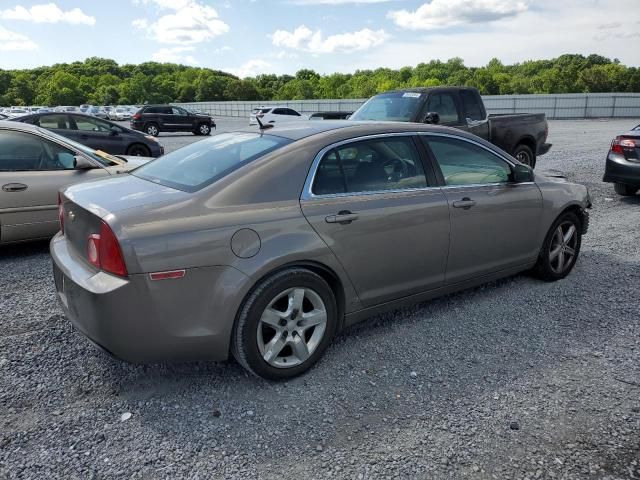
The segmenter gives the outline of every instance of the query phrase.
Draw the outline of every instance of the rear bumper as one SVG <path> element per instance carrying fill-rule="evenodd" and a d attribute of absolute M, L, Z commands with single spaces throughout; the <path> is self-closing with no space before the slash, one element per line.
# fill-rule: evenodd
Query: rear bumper
<path fill-rule="evenodd" d="M 144 122 L 143 122 L 139 120 L 131 120 L 130 123 L 130 127 L 135 130 L 141 131 L 143 130 Z"/>
<path fill-rule="evenodd" d="M 58 233 L 50 244 L 57 295 L 67 317 L 76 328 L 98 346 L 117 358 L 132 362 L 178 361 L 193 360 L 223 360 L 228 357 L 230 336 L 238 307 L 248 287 L 248 277 L 234 268 L 221 266 L 190 269 L 182 279 L 151 281 L 145 273 L 122 278 L 94 270 L 76 256 L 69 246 L 63 235 Z"/>
<path fill-rule="evenodd" d="M 603 179 L 604 182 L 615 183 L 620 183 L 628 185 L 640 187 L 640 162 L 626 160 L 623 155 L 611 154 L 607 157 L 605 168 L 605 173 Z"/>
<path fill-rule="evenodd" d="M 552 145 L 553 144 L 548 143 L 544 143 L 540 145 L 537 152 L 537 156 L 543 155 L 545 154 L 551 149 Z"/>

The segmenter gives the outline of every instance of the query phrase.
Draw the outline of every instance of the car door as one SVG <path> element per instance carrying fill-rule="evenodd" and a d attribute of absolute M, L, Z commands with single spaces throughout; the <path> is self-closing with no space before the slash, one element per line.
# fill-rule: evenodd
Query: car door
<path fill-rule="evenodd" d="M 435 167 L 450 207 L 451 235 L 446 277 L 447 285 L 525 264 L 535 259 L 539 251 L 539 232 L 542 216 L 542 195 L 535 182 L 512 183 L 512 164 L 491 149 L 469 139 L 449 135 L 429 134 L 420 136 L 428 147 L 435 161 Z"/>
<path fill-rule="evenodd" d="M 79 139 L 79 142 L 93 149 L 103 151 L 112 154 L 124 154 L 126 149 L 126 141 L 122 135 L 123 131 L 120 127 L 103 120 L 86 116 L 75 115 L 71 117 L 72 127 Z"/>
<path fill-rule="evenodd" d="M 323 150 L 314 162 L 301 199 L 301 208 L 306 218 L 343 265 L 351 279 L 363 304 L 370 306 L 441 286 L 444 281 L 449 239 L 449 213 L 446 198 L 440 188 L 433 186 L 434 176 L 429 183 L 416 144 L 412 135 L 397 135 L 389 134 L 341 143 Z"/>
<path fill-rule="evenodd" d="M 174 107 L 171 107 L 172 111 L 172 121 L 175 125 L 174 129 L 181 131 L 193 131 L 195 127 L 193 124 L 193 116 L 188 113 L 184 108 L 172 106 Z"/>
<path fill-rule="evenodd" d="M 61 145 L 33 133 L 0 128 L 0 243 L 48 237 L 53 235 L 58 230 L 57 207 L 57 192 L 62 186 L 109 175 L 104 168 L 78 170 L 72 168 L 75 152 Z"/>

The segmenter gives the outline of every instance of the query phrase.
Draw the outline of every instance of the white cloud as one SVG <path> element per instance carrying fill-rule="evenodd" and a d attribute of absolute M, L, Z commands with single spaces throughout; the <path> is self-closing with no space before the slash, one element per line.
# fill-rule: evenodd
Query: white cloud
<path fill-rule="evenodd" d="M 271 36 L 273 45 L 277 46 L 309 52 L 314 54 L 321 53 L 350 52 L 361 50 L 365 50 L 383 43 L 390 37 L 383 29 L 374 31 L 367 28 L 354 32 L 333 35 L 323 38 L 322 32 L 319 29 L 314 32 L 304 25 L 301 25 L 291 32 L 284 30 L 277 30 Z"/>
<path fill-rule="evenodd" d="M 260 59 L 251 59 L 239 67 L 235 68 L 226 68 L 222 70 L 233 74 L 240 78 L 253 77 L 259 74 L 268 72 L 272 69 L 272 65 L 270 63 Z"/>
<path fill-rule="evenodd" d="M 384 3 L 389 2 L 395 0 L 290 0 L 290 4 L 291 3 L 298 5 L 317 5 L 321 4 L 330 5 L 355 4 L 367 4 Z"/>
<path fill-rule="evenodd" d="M 0 27 L 0 51 L 27 51 L 36 50 L 38 47 L 36 43 L 26 36 L 9 30 L 1 26 Z"/>
<path fill-rule="evenodd" d="M 18 5 L 10 9 L 0 10 L 0 19 L 30 21 L 36 23 L 54 23 L 63 22 L 73 24 L 83 24 L 93 26 L 96 22 L 95 17 L 87 15 L 80 9 L 76 8 L 66 11 L 62 10 L 54 3 L 43 4 L 35 5 L 29 8 Z"/>
<path fill-rule="evenodd" d="M 195 65 L 200 63 L 191 55 L 183 55 L 187 52 L 192 52 L 196 49 L 193 47 L 171 47 L 169 48 L 163 48 L 153 53 L 152 58 L 155 61 L 163 63 L 173 63 Z"/>
<path fill-rule="evenodd" d="M 518 0 L 432 0 L 431 2 L 422 4 L 417 10 L 413 11 L 404 10 L 390 11 L 387 16 L 393 20 L 399 27 L 414 30 L 425 30 L 443 28 L 470 23 L 484 23 L 515 16 L 528 10 L 528 1 Z"/>
<path fill-rule="evenodd" d="M 229 31 L 229 26 L 220 19 L 215 9 L 196 0 L 138 0 L 137 4 L 154 4 L 161 10 L 171 10 L 171 12 L 161 16 L 155 21 L 151 22 L 146 19 L 137 19 L 132 22 L 133 27 L 146 31 L 151 38 L 161 43 L 180 45 L 191 45 L 204 42 Z"/>

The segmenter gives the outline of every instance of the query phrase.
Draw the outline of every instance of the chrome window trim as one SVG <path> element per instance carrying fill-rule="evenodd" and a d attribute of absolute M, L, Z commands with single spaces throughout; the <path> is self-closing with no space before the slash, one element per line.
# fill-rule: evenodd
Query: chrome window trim
<path fill-rule="evenodd" d="M 504 161 L 513 169 L 516 164 L 512 161 L 482 144 L 471 139 L 456 135 L 438 132 L 428 132 L 412 131 L 410 132 L 398 132 L 366 135 L 336 142 L 330 145 L 325 147 L 315 156 L 308 174 L 306 178 L 300 199 L 305 200 L 329 198 L 337 198 L 353 196 L 374 195 L 389 193 L 418 192 L 422 191 L 439 190 L 459 188 L 473 188 L 497 186 L 522 185 L 536 184 L 534 181 L 518 183 L 506 182 L 499 182 L 480 184 L 429 186 L 421 188 L 415 188 L 371 191 L 357 192 L 348 192 L 317 195 L 313 193 L 312 188 L 315 180 L 317 169 L 322 159 L 327 152 L 342 145 L 365 140 L 385 137 L 391 137 L 400 136 L 404 137 L 411 136 L 434 136 L 445 137 L 463 141 L 477 146 L 483 149 Z"/>
<path fill-rule="evenodd" d="M 375 134 L 361 136 L 339 141 L 325 147 L 315 156 L 308 174 L 305 181 L 300 199 L 305 200 L 328 198 L 335 198 L 353 196 L 372 195 L 390 193 L 415 192 L 440 189 L 440 186 L 431 186 L 416 188 L 385 190 L 357 192 L 349 192 L 315 195 L 312 190 L 318 167 L 325 154 L 332 149 L 348 144 L 371 139 L 394 137 L 415 137 L 417 132 L 414 131 L 410 132 L 399 132 Z M 421 154 L 416 148 L 418 155 Z M 425 182 L 427 181 L 425 172 Z"/>

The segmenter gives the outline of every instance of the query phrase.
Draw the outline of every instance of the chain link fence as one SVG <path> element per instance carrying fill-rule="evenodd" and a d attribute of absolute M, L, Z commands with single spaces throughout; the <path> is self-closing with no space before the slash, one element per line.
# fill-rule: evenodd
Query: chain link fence
<path fill-rule="evenodd" d="M 640 93 L 598 93 L 592 94 L 517 95 L 482 96 L 489 114 L 528 113 L 545 113 L 548 119 L 623 118 L 640 117 Z M 340 111 L 354 112 L 366 99 L 326 99 L 320 100 L 272 101 L 237 101 L 184 103 L 178 104 L 187 108 L 200 111 L 215 116 L 248 117 L 253 109 L 263 106 L 281 106 L 292 108 L 305 115 L 317 112 Z"/>

